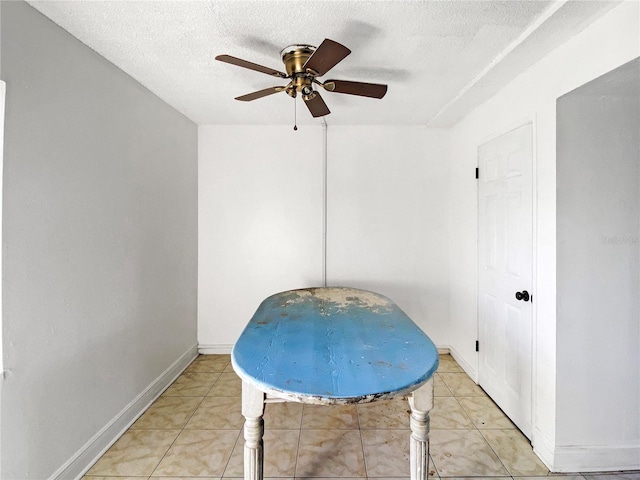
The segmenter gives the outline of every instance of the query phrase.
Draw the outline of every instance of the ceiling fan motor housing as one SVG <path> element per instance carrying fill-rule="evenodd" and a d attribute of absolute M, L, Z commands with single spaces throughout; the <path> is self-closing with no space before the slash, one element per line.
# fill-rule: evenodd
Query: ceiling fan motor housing
<path fill-rule="evenodd" d="M 284 48 L 281 52 L 281 56 L 286 68 L 287 75 L 292 76 L 298 73 L 306 73 L 303 67 L 306 62 L 316 49 L 315 46 L 298 44 L 299 45 L 291 45 Z"/>
<path fill-rule="evenodd" d="M 281 51 L 281 55 L 286 71 L 287 75 L 291 77 L 291 87 L 287 89 L 287 93 L 294 98 L 299 91 L 305 99 L 314 98 L 315 94 L 312 86 L 315 76 L 314 72 L 309 72 L 304 69 L 304 65 L 317 48 L 313 46 L 301 44 L 287 46 Z"/>

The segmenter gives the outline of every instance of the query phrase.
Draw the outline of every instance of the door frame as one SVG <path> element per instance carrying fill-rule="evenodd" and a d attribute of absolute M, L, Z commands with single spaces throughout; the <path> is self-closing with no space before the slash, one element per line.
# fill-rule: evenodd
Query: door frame
<path fill-rule="evenodd" d="M 536 429 L 537 393 L 537 333 L 538 329 L 537 300 L 538 283 L 537 268 L 537 247 L 538 213 L 537 174 L 538 170 L 537 151 L 537 116 L 535 112 L 528 115 L 520 117 L 493 130 L 491 134 L 487 135 L 479 140 L 475 151 L 476 167 L 478 167 L 479 150 L 481 146 L 527 124 L 531 124 L 532 148 L 531 182 L 532 192 L 532 228 L 531 232 L 532 250 L 532 288 L 533 292 L 531 330 L 531 438 L 529 439 L 532 444 Z M 480 233 L 479 212 L 480 203 L 479 198 L 479 178 L 476 184 L 476 340 L 480 335 L 480 300 L 479 289 L 480 285 L 479 276 L 480 272 L 478 266 L 479 256 L 479 237 Z M 476 352 L 476 373 L 474 381 L 479 385 L 480 367 L 479 352 Z"/>

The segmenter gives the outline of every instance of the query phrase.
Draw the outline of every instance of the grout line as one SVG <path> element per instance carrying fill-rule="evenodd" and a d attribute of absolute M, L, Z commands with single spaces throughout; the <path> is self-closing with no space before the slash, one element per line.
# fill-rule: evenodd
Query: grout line
<path fill-rule="evenodd" d="M 220 379 L 223 372 L 220 372 L 218 376 L 211 386 L 207 392 L 204 396 L 205 399 L 213 389 L 217 383 Z M 228 367 L 227 366 L 226 364 L 224 368 Z M 217 372 L 210 372 L 213 373 L 219 373 Z"/>
<path fill-rule="evenodd" d="M 500 463 L 511 478 L 513 478 L 510 470 L 498 454 L 493 447 L 482 433 L 482 432 L 477 426 L 473 420 L 469 417 L 473 425 L 475 430 L 479 433 L 481 437 L 494 454 Z M 466 412 L 460 403 L 458 399 L 459 396 L 454 394 L 456 401 L 466 414 Z"/>
<path fill-rule="evenodd" d="M 175 443 L 180 436 L 184 430 L 184 427 L 183 427 L 175 438 L 171 444 L 164 453 L 152 471 L 150 476 L 147 478 L 151 478 L 156 471 L 159 466 L 167 455 L 168 453 L 175 444 Z"/>
<path fill-rule="evenodd" d="M 299 435 L 298 442 L 296 449 L 296 453 L 294 465 L 294 469 L 293 474 L 294 478 L 297 478 L 296 473 L 297 475 L 297 468 L 300 451 L 300 447 L 302 436 L 302 426 L 304 415 L 304 411 L 305 405 L 306 404 L 302 403 L 302 407 L 300 417 Z"/>
<path fill-rule="evenodd" d="M 168 453 L 175 444 L 177 440 L 184 431 L 186 426 L 194 415 L 197 410 L 199 409 L 207 395 L 205 394 L 189 417 L 185 422 L 174 440 L 169 447 L 165 452 L 162 457 L 158 463 L 154 468 L 151 474 L 148 478 L 150 479 L 153 475 Z M 218 377 L 207 392 L 208 393 L 218 380 L 219 376 Z M 219 373 L 217 372 L 189 372 L 192 373 Z M 188 366 L 191 366 L 195 362 L 195 358 L 194 361 Z M 148 409 L 142 414 L 146 413 L 150 409 Z M 185 398 L 194 398 L 192 397 L 182 397 Z M 173 385 L 174 381 L 169 387 L 169 388 Z M 152 404 L 149 408 L 150 408 L 154 405 Z"/>
<path fill-rule="evenodd" d="M 238 437 L 237 437 L 233 447 L 232 447 L 230 455 L 219 478 L 221 479 L 228 478 L 233 478 L 231 477 L 225 477 L 226 471 L 231 461 L 234 452 L 237 447 L 239 442 L 244 442 L 243 427 L 244 429 L 244 421 L 243 425 L 238 432 Z M 243 450 L 245 445 L 242 445 Z M 244 461 L 243 463 L 243 469 L 244 467 Z M 264 455 L 264 449 L 263 452 Z"/>
<path fill-rule="evenodd" d="M 479 433 L 484 441 L 494 454 L 501 464 L 507 473 L 513 478 L 511 471 L 498 454 L 498 453 L 483 434 L 481 430 L 476 427 L 476 429 Z"/>
<path fill-rule="evenodd" d="M 369 478 L 368 473 L 367 463 L 364 445 L 364 441 L 362 435 L 362 431 L 360 423 L 359 414 L 359 409 L 357 403 L 354 407 L 356 411 L 356 419 L 358 430 L 360 436 L 362 453 L 363 457 L 363 463 L 364 467 L 365 477 L 367 479 Z"/>

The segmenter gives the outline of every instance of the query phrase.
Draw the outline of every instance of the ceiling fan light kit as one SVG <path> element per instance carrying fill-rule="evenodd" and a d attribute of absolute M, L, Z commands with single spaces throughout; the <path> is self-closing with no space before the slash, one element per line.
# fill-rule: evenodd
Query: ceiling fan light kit
<path fill-rule="evenodd" d="M 321 77 L 351 53 L 348 48 L 330 39 L 325 39 L 319 47 L 303 44 L 296 44 L 288 46 L 281 51 L 281 58 L 285 66 L 286 73 L 228 55 L 218 55 L 216 60 L 253 70 L 283 79 L 291 79 L 287 86 L 275 86 L 237 97 L 236 100 L 245 101 L 252 101 L 266 96 L 284 91 L 294 99 L 299 93 L 313 117 L 321 117 L 331 113 L 318 91 L 313 88 L 313 84 L 321 86 L 325 91 L 381 99 L 386 94 L 387 85 L 341 80 L 329 80 L 322 82 L 316 78 Z"/>

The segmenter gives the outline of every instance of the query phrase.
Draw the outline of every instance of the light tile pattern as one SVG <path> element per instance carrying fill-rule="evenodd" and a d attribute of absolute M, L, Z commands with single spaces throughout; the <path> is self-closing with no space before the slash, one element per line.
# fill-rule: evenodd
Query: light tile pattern
<path fill-rule="evenodd" d="M 84 480 L 221 480 L 242 478 L 244 441 L 242 433 L 241 382 L 232 370 L 229 355 L 200 355 L 185 371 L 99 460 L 87 473 Z M 268 403 L 265 410 L 264 467 L 265 480 L 409 480 L 409 409 L 406 400 L 396 399 L 364 405 L 319 406 L 290 403 Z M 435 393 L 434 408 L 431 413 L 430 476 L 437 480 L 548 480 L 549 472 L 534 454 L 528 441 L 483 391 L 464 372 L 450 355 L 441 355 L 439 368 L 434 380 Z M 640 480 L 640 471 L 606 475 L 580 474 L 562 476 L 561 480 Z"/>

